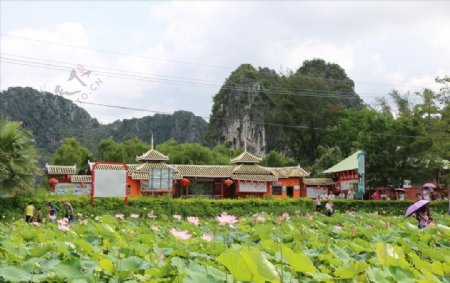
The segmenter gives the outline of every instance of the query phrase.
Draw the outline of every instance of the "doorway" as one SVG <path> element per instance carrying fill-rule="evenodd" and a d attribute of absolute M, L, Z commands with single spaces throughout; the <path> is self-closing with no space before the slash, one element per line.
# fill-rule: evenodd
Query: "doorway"
<path fill-rule="evenodd" d="M 286 187 L 286 193 L 287 197 L 292 197 L 295 195 L 293 194 L 294 188 L 292 187 Z"/>

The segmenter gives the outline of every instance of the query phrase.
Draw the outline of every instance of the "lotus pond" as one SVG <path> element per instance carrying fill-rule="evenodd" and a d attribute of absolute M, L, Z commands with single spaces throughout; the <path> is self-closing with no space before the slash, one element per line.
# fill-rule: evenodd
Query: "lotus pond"
<path fill-rule="evenodd" d="M 450 221 L 448 215 L 435 216 L 436 226 L 419 230 L 414 219 L 382 216 L 371 214 L 339 214 L 329 217 L 320 214 L 310 215 L 270 215 L 264 214 L 241 218 L 225 214 L 212 218 L 183 217 L 176 215 L 172 218 L 133 214 L 129 215 L 78 216 L 76 223 L 67 223 L 64 219 L 54 222 L 27 224 L 23 220 L 0 224 L 0 281 L 17 282 L 178 282 L 403 282 L 450 282 Z"/>

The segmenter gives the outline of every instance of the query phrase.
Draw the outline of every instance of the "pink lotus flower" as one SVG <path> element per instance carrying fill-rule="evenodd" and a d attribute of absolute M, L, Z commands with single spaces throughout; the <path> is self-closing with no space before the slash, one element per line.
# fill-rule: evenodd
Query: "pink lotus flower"
<path fill-rule="evenodd" d="M 187 221 L 194 224 L 194 225 L 198 226 L 200 222 L 199 218 L 197 217 L 187 217 Z"/>
<path fill-rule="evenodd" d="M 62 231 L 66 231 L 67 232 L 71 230 L 71 226 L 67 224 L 62 223 L 58 223 L 58 229 Z"/>
<path fill-rule="evenodd" d="M 118 219 L 119 219 L 123 220 L 124 218 L 124 214 L 117 214 L 114 216 Z"/>
<path fill-rule="evenodd" d="M 181 215 L 173 215 L 173 218 L 179 221 L 183 218 L 182 217 Z"/>
<path fill-rule="evenodd" d="M 140 217 L 140 215 L 138 214 L 132 213 L 131 215 L 130 213 L 130 217 L 136 219 Z"/>
<path fill-rule="evenodd" d="M 151 226 L 151 229 L 154 231 L 158 231 L 161 229 L 157 226 Z"/>
<path fill-rule="evenodd" d="M 31 223 L 35 226 L 40 226 L 40 223 L 35 221 Z"/>
<path fill-rule="evenodd" d="M 102 219 L 98 216 L 96 216 L 95 219 L 96 221 L 100 221 Z"/>
<path fill-rule="evenodd" d="M 265 222 L 266 221 L 265 217 L 258 215 L 257 217 L 256 215 L 255 221 L 258 222 Z"/>
<path fill-rule="evenodd" d="M 229 215 L 225 212 L 224 211 L 221 215 L 216 217 L 216 219 L 222 227 L 223 225 L 229 224 L 230 226 L 238 222 L 237 216 Z"/>
<path fill-rule="evenodd" d="M 178 231 L 174 228 L 170 230 L 171 234 L 176 238 L 180 240 L 188 240 L 193 236 L 186 231 L 188 230 Z"/>
<path fill-rule="evenodd" d="M 164 255 L 161 251 L 158 255 L 157 261 L 158 260 L 159 261 L 163 261 L 164 257 Z"/>
<path fill-rule="evenodd" d="M 67 225 L 69 223 L 68 218 L 63 218 L 58 220 L 57 219 L 58 225 Z"/>
<path fill-rule="evenodd" d="M 201 238 L 201 239 L 205 241 L 210 242 L 213 240 L 213 236 L 207 234 L 203 234 Z"/>
<path fill-rule="evenodd" d="M 288 212 L 286 212 L 282 214 L 282 218 L 285 220 L 289 220 L 290 218 L 290 216 Z"/>

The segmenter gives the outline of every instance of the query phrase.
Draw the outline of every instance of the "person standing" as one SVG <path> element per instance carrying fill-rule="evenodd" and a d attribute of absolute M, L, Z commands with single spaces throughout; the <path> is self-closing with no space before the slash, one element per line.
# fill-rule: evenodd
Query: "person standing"
<path fill-rule="evenodd" d="M 43 216 L 42 211 L 42 209 L 40 208 L 38 208 L 36 213 L 35 216 L 35 221 L 39 223 L 43 222 L 42 221 Z"/>
<path fill-rule="evenodd" d="M 321 195 L 317 195 L 316 199 L 314 200 L 315 210 L 316 212 L 320 212 L 321 205 L 320 196 Z"/>
<path fill-rule="evenodd" d="M 73 207 L 72 206 L 67 200 L 63 199 L 61 201 L 64 207 L 65 211 L 65 217 L 69 219 L 69 222 L 75 222 Z"/>
<path fill-rule="evenodd" d="M 326 211 L 326 215 L 330 217 L 331 215 L 332 217 L 333 211 L 333 202 L 329 201 L 328 201 L 325 206 Z"/>
<path fill-rule="evenodd" d="M 29 202 L 25 209 L 24 213 L 25 217 L 25 221 L 28 223 L 31 223 L 33 219 L 34 213 L 35 208 L 34 207 L 33 202 Z"/>
<path fill-rule="evenodd" d="M 52 202 L 45 201 L 44 204 L 47 205 L 47 209 L 48 215 L 47 217 L 51 220 L 50 221 L 54 222 L 56 218 L 57 214 L 59 210 L 58 206 Z"/>

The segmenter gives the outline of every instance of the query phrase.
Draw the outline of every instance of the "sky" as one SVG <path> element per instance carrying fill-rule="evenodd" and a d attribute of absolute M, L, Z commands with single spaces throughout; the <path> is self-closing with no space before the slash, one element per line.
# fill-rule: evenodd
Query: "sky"
<path fill-rule="evenodd" d="M 16 86 L 31 87 L 65 96 L 84 108 L 102 123 L 109 123 L 121 119 L 185 110 L 208 119 L 211 113 L 213 98 L 232 71 L 245 62 L 257 67 L 268 67 L 280 73 L 297 70 L 305 60 L 320 58 L 340 65 L 354 82 L 356 91 L 367 104 L 375 104 L 375 97 L 386 97 L 393 88 L 403 93 L 410 92 L 412 102 L 419 102 L 421 98 L 414 94 L 426 88 L 439 90 L 434 78 L 450 74 L 450 2 L 444 1 L 275 1 L 135 1 L 0 1 L 0 27 L 1 33 L 0 90 Z M 112 105 L 135 109 L 118 109 L 93 104 Z"/>

